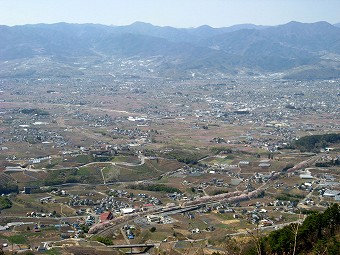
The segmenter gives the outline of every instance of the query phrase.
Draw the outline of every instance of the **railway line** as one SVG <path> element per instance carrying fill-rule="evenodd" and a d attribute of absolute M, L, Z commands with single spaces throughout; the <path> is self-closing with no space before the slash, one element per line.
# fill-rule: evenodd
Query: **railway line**
<path fill-rule="evenodd" d="M 165 216 L 172 215 L 189 211 L 196 210 L 203 207 L 210 206 L 224 202 L 234 202 L 248 200 L 252 198 L 261 192 L 262 188 L 252 192 L 237 192 L 229 193 L 222 195 L 211 196 L 207 197 L 203 197 L 202 200 L 192 201 L 188 202 L 188 204 L 183 204 L 182 206 L 166 207 L 159 207 L 152 210 L 145 211 L 131 214 L 117 218 L 113 220 L 108 223 L 103 223 L 102 225 L 98 225 L 94 226 L 90 232 L 93 232 L 93 238 L 98 236 L 109 237 L 113 235 L 115 231 L 124 226 L 133 222 L 134 220 L 149 214 L 160 215 Z M 97 226 L 97 230 L 95 229 Z"/>

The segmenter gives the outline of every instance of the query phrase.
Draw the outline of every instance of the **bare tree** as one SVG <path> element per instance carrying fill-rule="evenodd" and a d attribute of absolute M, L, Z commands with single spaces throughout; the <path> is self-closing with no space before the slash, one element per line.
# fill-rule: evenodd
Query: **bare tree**
<path fill-rule="evenodd" d="M 300 224 L 298 223 L 294 223 L 296 224 L 291 224 L 291 228 L 290 230 L 294 236 L 294 242 L 293 251 L 292 255 L 295 255 L 296 251 L 297 240 L 298 232 Z"/>
<path fill-rule="evenodd" d="M 254 243 L 255 243 L 257 254 L 260 255 L 262 254 L 261 243 L 261 236 L 259 224 L 257 222 L 257 226 L 255 232 L 247 229 L 246 230 L 248 234 L 251 238 Z"/>
<path fill-rule="evenodd" d="M 293 251 L 292 255 L 295 255 L 296 253 L 297 240 L 299 228 L 301 223 L 301 212 L 300 210 L 298 222 L 294 224 L 291 224 L 291 229 L 290 229 L 292 233 L 294 236 L 294 242 Z"/>

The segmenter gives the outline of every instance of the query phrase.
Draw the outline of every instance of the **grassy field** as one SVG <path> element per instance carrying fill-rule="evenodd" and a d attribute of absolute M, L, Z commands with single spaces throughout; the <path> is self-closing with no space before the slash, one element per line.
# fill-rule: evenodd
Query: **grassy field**
<path fill-rule="evenodd" d="M 227 157 L 212 157 L 205 159 L 200 162 L 203 163 L 211 165 L 218 164 L 220 165 L 225 164 L 229 164 L 229 165 L 233 163 L 234 160 Z"/>
<path fill-rule="evenodd" d="M 160 159 L 155 159 L 151 160 L 149 159 L 145 159 L 145 165 L 128 165 L 124 163 L 117 163 L 114 165 L 109 165 L 103 168 L 103 173 L 107 182 L 116 181 L 130 181 L 150 179 L 156 178 L 162 174 L 171 171 L 175 170 L 184 165 L 174 160 Z"/>

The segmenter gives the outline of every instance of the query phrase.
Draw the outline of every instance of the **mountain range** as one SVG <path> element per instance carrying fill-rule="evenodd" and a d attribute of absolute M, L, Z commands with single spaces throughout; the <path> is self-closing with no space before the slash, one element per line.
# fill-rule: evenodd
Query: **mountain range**
<path fill-rule="evenodd" d="M 47 58 L 58 66 L 68 66 L 68 71 L 73 68 L 71 64 L 76 61 L 83 61 L 95 58 L 95 64 L 112 59 L 142 59 L 157 58 L 156 72 L 160 74 L 179 73 L 185 75 L 189 73 L 237 73 L 243 70 L 261 73 L 283 73 L 285 78 L 304 79 L 323 79 L 340 78 L 340 23 L 332 25 L 326 22 L 308 23 L 293 22 L 277 26 L 260 26 L 249 24 L 238 25 L 222 28 L 213 28 L 206 25 L 196 28 L 187 28 L 161 27 L 146 23 L 137 22 L 127 26 L 108 26 L 93 24 L 69 24 L 65 23 L 12 26 L 0 26 L 0 64 L 4 67 L 0 72 L 0 77 L 12 77 L 18 75 L 18 69 L 27 68 L 27 64 L 23 67 L 19 64 L 41 57 Z M 37 72 L 19 72 L 20 76 L 32 76 Z M 16 72 L 10 72 L 14 62 L 16 63 Z"/>

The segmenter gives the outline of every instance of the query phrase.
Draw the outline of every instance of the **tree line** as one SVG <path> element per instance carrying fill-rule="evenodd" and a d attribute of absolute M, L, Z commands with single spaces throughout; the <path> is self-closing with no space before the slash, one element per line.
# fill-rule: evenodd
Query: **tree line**
<path fill-rule="evenodd" d="M 177 192 L 178 193 L 182 193 L 178 188 L 172 187 L 167 186 L 163 184 L 146 184 L 148 185 L 142 184 L 130 184 L 132 185 L 128 185 L 127 188 L 132 189 L 139 190 L 156 191 L 169 193 L 173 193 Z"/>
<path fill-rule="evenodd" d="M 286 148 L 297 149 L 298 149 L 303 152 L 317 152 L 322 148 L 324 148 L 331 145 L 332 144 L 339 143 L 340 141 L 340 134 L 332 133 L 331 134 L 315 135 L 301 137 L 301 138 L 295 141 L 289 146 Z"/>

